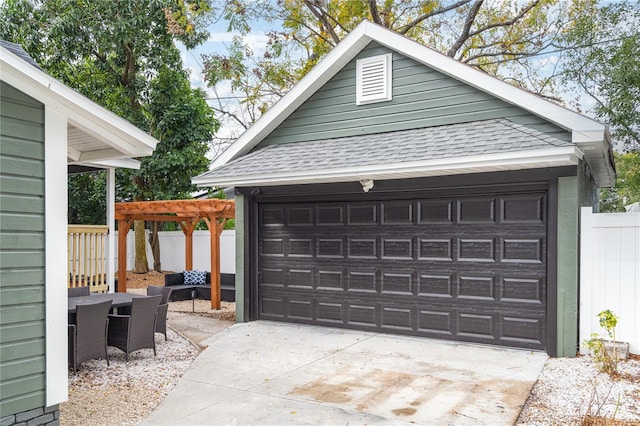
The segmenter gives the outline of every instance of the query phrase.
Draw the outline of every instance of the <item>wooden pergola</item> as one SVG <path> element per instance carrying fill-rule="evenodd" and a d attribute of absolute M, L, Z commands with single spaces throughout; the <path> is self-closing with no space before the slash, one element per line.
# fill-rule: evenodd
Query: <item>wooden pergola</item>
<path fill-rule="evenodd" d="M 126 237 L 132 225 L 135 220 L 154 221 L 170 221 L 179 223 L 186 238 L 185 251 L 185 269 L 190 271 L 193 267 L 193 232 L 199 220 L 204 220 L 210 232 L 211 258 L 211 309 L 220 309 L 220 236 L 227 220 L 235 218 L 235 200 L 209 199 L 203 200 L 184 200 L 150 201 L 122 203 L 115 203 L 115 218 L 118 222 L 118 292 L 126 292 L 126 264 L 127 242 Z"/>

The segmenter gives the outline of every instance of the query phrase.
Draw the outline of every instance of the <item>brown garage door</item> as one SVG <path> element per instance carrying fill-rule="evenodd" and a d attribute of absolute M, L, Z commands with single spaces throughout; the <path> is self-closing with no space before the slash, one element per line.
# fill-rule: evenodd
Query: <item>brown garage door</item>
<path fill-rule="evenodd" d="M 523 194 L 479 195 L 406 200 L 270 204 L 259 204 L 258 255 L 258 317 L 262 319 L 321 325 L 540 349 L 544 349 L 546 282 L 546 193 L 540 192 Z"/>

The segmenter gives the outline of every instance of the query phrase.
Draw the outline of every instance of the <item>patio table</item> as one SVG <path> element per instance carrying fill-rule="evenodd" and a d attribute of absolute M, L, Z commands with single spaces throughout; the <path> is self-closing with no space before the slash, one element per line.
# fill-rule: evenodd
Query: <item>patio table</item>
<path fill-rule="evenodd" d="M 117 308 L 131 306 L 133 298 L 142 297 L 146 297 L 148 296 L 120 292 L 118 293 L 99 293 L 88 296 L 72 297 L 68 298 L 68 314 L 74 314 L 76 310 L 76 306 L 79 304 L 96 303 L 102 302 L 111 299 L 113 308 Z"/>

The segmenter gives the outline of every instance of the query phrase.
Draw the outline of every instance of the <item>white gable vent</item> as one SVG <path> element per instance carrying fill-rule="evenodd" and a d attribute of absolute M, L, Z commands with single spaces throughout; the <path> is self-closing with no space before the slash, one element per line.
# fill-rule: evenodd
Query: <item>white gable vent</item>
<path fill-rule="evenodd" d="M 376 102 L 388 101 L 392 99 L 392 53 L 356 60 L 356 104 L 358 105 Z"/>

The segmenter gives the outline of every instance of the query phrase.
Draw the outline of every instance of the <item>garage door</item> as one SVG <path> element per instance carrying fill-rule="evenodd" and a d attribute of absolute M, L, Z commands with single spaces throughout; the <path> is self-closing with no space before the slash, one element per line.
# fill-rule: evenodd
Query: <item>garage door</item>
<path fill-rule="evenodd" d="M 258 231 L 258 318 L 264 319 L 458 340 L 528 348 L 543 349 L 545 338 L 546 264 L 546 192 L 493 195 L 483 194 L 419 199 L 340 202 L 260 204 Z"/>

